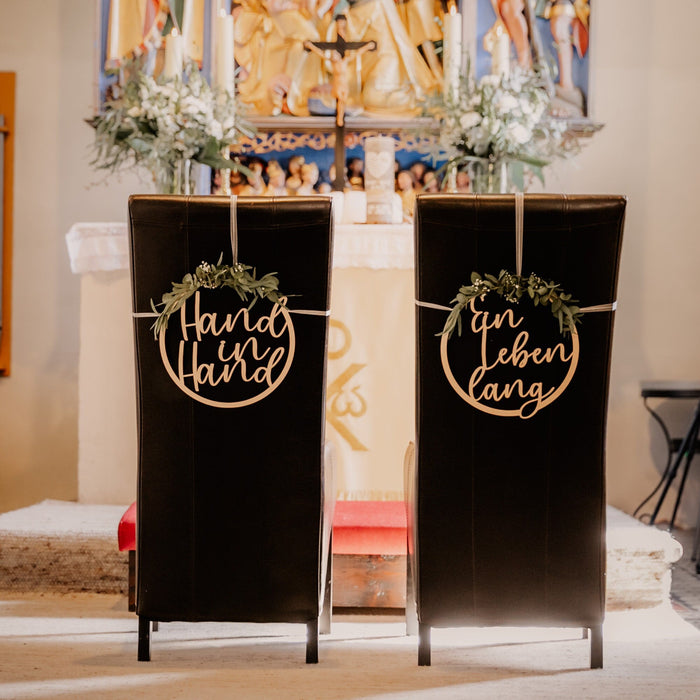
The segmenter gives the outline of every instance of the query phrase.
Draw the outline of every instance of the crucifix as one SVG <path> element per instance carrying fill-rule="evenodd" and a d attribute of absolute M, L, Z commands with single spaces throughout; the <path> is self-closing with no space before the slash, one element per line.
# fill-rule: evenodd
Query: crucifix
<path fill-rule="evenodd" d="M 336 20 L 337 39 L 333 42 L 309 41 L 304 42 L 304 50 L 314 52 L 324 60 L 326 56 L 325 51 L 331 51 L 332 81 L 332 88 L 336 103 L 335 136 L 335 179 L 332 186 L 335 191 L 342 191 L 344 187 L 345 153 L 345 113 L 349 92 L 348 64 L 352 58 L 356 58 L 368 51 L 376 51 L 377 45 L 374 40 L 362 42 L 352 42 L 346 41 L 347 19 L 344 15 L 337 15 Z M 351 55 L 345 54 L 352 51 Z"/>

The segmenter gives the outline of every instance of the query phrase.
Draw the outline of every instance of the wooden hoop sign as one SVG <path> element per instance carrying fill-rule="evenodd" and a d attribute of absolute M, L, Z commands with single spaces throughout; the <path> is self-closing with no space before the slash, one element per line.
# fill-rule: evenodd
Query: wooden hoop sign
<path fill-rule="evenodd" d="M 251 309 L 230 289 L 196 291 L 172 318 L 169 328 L 161 331 L 159 337 L 160 355 L 168 375 L 183 392 L 200 403 L 219 408 L 235 408 L 247 406 L 262 400 L 280 386 L 290 369 L 295 351 L 295 335 L 293 323 L 284 298 L 280 304 L 271 304 L 265 300 L 259 300 Z"/>
<path fill-rule="evenodd" d="M 560 397 L 574 376 L 579 361 L 579 336 L 575 329 L 565 336 L 561 335 L 557 324 L 553 323 L 548 311 L 536 309 L 526 315 L 519 313 L 519 308 L 502 300 L 488 299 L 478 304 L 473 299 L 465 310 L 463 337 L 442 335 L 440 350 L 442 366 L 448 382 L 462 399 L 478 410 L 496 416 L 529 419 Z"/>

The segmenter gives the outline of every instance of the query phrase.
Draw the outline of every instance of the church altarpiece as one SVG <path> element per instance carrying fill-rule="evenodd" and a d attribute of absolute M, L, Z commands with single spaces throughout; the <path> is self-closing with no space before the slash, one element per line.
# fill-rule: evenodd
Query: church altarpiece
<path fill-rule="evenodd" d="M 242 152 L 261 154 L 284 163 L 298 150 L 318 162 L 321 170 L 329 168 L 337 138 L 343 138 L 350 157 L 361 157 L 364 135 L 391 132 L 397 141 L 397 158 L 403 166 L 424 156 L 425 146 L 415 135 L 415 118 L 420 114 L 421 102 L 427 95 L 442 92 L 449 77 L 443 67 L 453 37 L 447 35 L 450 14 L 458 13 L 461 32 L 456 48 L 461 72 L 472 66 L 477 77 L 491 72 L 499 47 L 499 34 L 506 34 L 509 60 L 527 67 L 536 62 L 550 67 L 554 110 L 578 129 L 587 125 L 590 0 L 428 0 L 188 0 L 103 0 L 101 23 L 104 68 L 100 78 L 103 90 L 126 57 L 137 57 L 146 70 L 158 72 L 163 61 L 163 39 L 174 29 L 183 35 L 185 55 L 197 62 L 205 76 L 211 77 L 217 49 L 216 18 L 222 14 L 233 14 L 237 95 L 247 119 L 257 128 L 258 136 L 242 146 Z M 334 130 L 339 83 L 349 133 Z"/>

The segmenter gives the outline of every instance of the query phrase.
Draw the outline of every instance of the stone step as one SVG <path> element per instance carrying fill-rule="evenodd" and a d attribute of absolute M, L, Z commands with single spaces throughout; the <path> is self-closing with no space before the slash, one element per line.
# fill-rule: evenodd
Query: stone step
<path fill-rule="evenodd" d="M 120 592 L 126 595 L 128 572 L 128 554 L 117 550 L 117 525 L 127 506 L 95 505 L 50 500 L 0 515 L 0 590 Z M 334 607 L 357 608 L 374 607 L 401 608 L 405 601 L 405 548 L 405 519 L 402 502 L 353 502 L 339 502 L 334 529 Z M 669 602 L 672 564 L 681 557 L 681 545 L 668 533 L 644 525 L 618 510 L 608 507 L 607 609 L 612 610 L 647 608 Z"/>

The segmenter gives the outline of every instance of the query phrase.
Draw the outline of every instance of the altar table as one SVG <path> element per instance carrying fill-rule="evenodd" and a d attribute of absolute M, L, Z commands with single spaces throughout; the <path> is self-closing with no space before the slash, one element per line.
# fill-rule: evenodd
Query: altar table
<path fill-rule="evenodd" d="M 411 224 L 392 225 L 336 225 L 335 233 L 326 423 L 328 437 L 336 446 L 336 489 L 340 499 L 391 500 L 403 498 L 403 454 L 414 433 L 414 317 L 413 236 Z M 81 275 L 79 386 L 79 446 L 78 485 L 80 502 L 130 504 L 136 497 L 137 448 L 133 337 L 126 223 L 75 223 L 66 236 L 72 271 Z"/>

